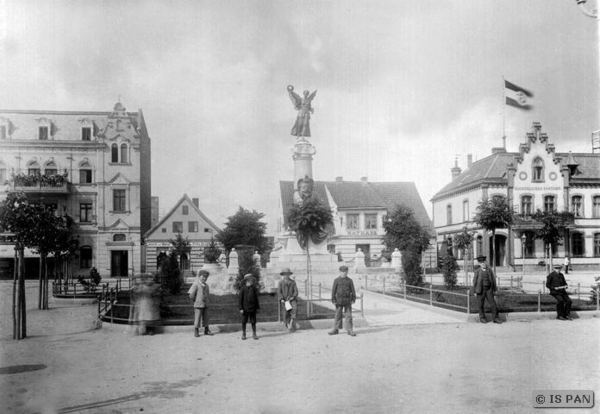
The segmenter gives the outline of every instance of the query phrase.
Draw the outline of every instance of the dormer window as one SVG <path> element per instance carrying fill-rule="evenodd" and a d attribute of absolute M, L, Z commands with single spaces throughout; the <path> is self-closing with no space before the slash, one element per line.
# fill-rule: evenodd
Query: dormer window
<path fill-rule="evenodd" d="M 532 166 L 532 181 L 537 182 L 543 182 L 544 180 L 544 163 L 542 159 L 541 158 L 537 158 L 533 161 Z"/>
<path fill-rule="evenodd" d="M 41 140 L 48 140 L 49 134 L 49 127 L 47 126 L 40 126 L 38 130 L 38 139 Z"/>
<path fill-rule="evenodd" d="M 90 127 L 82 127 L 81 130 L 81 140 L 84 141 L 91 141 L 92 135 L 92 128 Z"/>

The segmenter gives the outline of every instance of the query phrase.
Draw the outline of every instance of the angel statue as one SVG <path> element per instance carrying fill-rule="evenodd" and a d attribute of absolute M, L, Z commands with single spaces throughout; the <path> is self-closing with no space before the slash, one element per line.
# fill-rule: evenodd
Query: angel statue
<path fill-rule="evenodd" d="M 295 123 L 292 129 L 291 134 L 299 139 L 303 137 L 310 137 L 310 127 L 309 123 L 310 119 L 310 114 L 315 112 L 313 108 L 312 109 L 311 103 L 315 96 L 317 91 L 315 90 L 311 95 L 307 89 L 303 92 L 304 97 L 302 98 L 296 93 L 294 91 L 294 87 L 288 84 L 287 89 L 295 109 L 299 112 Z"/>

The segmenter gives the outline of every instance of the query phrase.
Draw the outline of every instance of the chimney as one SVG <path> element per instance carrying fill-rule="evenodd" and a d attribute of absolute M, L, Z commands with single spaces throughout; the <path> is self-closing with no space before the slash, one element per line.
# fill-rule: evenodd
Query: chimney
<path fill-rule="evenodd" d="M 451 170 L 452 176 L 452 180 L 456 179 L 461 173 L 462 171 L 460 167 L 458 167 L 458 161 L 456 157 L 455 159 L 455 165 Z"/>
<path fill-rule="evenodd" d="M 197 207 L 195 208 L 199 208 L 199 198 L 192 198 L 192 200 L 193 204 Z"/>
<path fill-rule="evenodd" d="M 507 152 L 505 148 L 503 147 L 495 147 L 493 148 L 492 149 L 492 154 L 505 153 Z"/>
<path fill-rule="evenodd" d="M 343 182 L 343 177 L 341 176 L 339 176 L 335 178 L 336 182 Z"/>
<path fill-rule="evenodd" d="M 472 165 L 472 158 L 473 158 L 472 154 L 468 154 L 467 157 L 467 168 L 470 168 Z"/>
<path fill-rule="evenodd" d="M 366 185 L 368 182 L 368 177 L 364 176 L 366 177 L 361 177 L 361 181 L 363 185 Z"/>

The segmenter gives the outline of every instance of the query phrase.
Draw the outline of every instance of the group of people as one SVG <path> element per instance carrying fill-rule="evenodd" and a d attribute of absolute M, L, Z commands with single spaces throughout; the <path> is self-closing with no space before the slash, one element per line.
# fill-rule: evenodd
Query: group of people
<path fill-rule="evenodd" d="M 356 293 L 352 279 L 348 277 L 348 267 L 344 265 L 339 268 L 340 273 L 333 283 L 331 299 L 336 309 L 333 329 L 328 334 L 333 335 L 338 334 L 342 327 L 342 315 L 345 319 L 348 336 L 357 336 L 353 330 L 352 317 L 352 306 L 356 299 Z M 260 309 L 259 292 L 256 286 L 256 279 L 253 274 L 249 273 L 244 276 L 238 297 L 238 303 L 239 311 L 242 317 L 242 341 L 247 339 L 246 331 L 248 322 L 250 322 L 252 331 L 252 339 L 259 339 L 256 332 L 256 315 Z M 189 297 L 193 303 L 195 316 L 194 321 L 194 337 L 200 337 L 200 329 L 204 327 L 204 335 L 213 335 L 209 328 L 208 304 L 209 292 L 209 287 L 207 283 L 209 272 L 205 270 L 200 270 L 196 279 L 188 291 Z M 290 277 L 293 273 L 289 268 L 285 268 L 279 273 L 282 277 L 278 285 L 278 298 L 285 310 L 284 321 L 285 325 L 289 332 L 294 332 L 297 328 L 297 304 L 298 290 L 296 282 Z"/>
<path fill-rule="evenodd" d="M 472 287 L 472 292 L 478 300 L 479 313 L 480 323 L 488 323 L 484 310 L 485 301 L 488 301 L 492 312 L 492 319 L 493 323 L 501 324 L 498 314 L 497 305 L 494 298 L 494 295 L 498 288 L 494 274 L 487 264 L 485 256 L 478 256 L 477 260 L 480 266 L 475 272 Z M 571 306 L 572 302 L 567 291 L 568 285 L 563 274 L 561 273 L 562 265 L 556 264 L 553 270 L 547 277 L 546 282 L 546 286 L 549 290 L 551 295 L 556 299 L 557 319 L 573 321 L 570 315 Z M 568 257 L 564 262 L 567 263 Z"/>

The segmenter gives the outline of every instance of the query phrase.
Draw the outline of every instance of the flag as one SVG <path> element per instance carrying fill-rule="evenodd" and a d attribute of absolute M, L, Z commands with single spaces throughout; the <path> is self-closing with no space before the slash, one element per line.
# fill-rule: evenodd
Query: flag
<path fill-rule="evenodd" d="M 505 104 L 516 107 L 520 109 L 529 110 L 533 108 L 531 104 L 531 98 L 533 98 L 533 93 L 525 89 L 510 82 L 505 80 Z"/>

